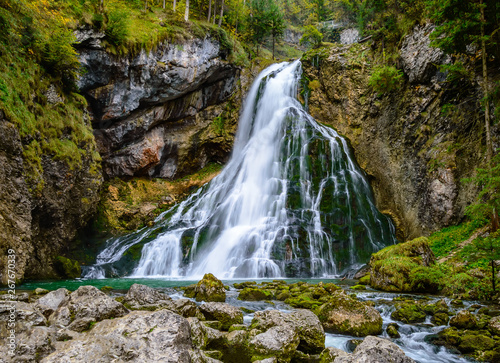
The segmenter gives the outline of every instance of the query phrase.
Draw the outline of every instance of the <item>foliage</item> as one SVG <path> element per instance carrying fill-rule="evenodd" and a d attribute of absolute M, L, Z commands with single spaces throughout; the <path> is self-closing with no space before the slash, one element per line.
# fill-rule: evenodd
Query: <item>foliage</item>
<path fill-rule="evenodd" d="M 321 43 L 323 39 L 323 33 L 319 32 L 317 28 L 311 25 L 307 25 L 304 29 L 304 32 L 302 37 L 300 40 L 300 44 L 304 44 L 307 43 L 311 44 L 313 48 L 317 48 L 321 46 Z"/>
<path fill-rule="evenodd" d="M 500 206 L 500 154 L 497 153 L 492 160 L 492 165 L 490 170 L 481 168 L 476 169 L 476 175 L 473 177 L 468 179 L 464 179 L 465 182 L 473 183 L 479 186 L 481 189 L 475 202 L 466 209 L 466 214 L 470 216 L 473 220 L 488 221 L 493 213 L 498 213 Z"/>
<path fill-rule="evenodd" d="M 403 73 L 399 70 L 392 66 L 376 66 L 373 70 L 371 75 L 369 79 L 369 84 L 377 93 L 382 94 L 394 91 L 400 88 L 402 81 Z"/>
<path fill-rule="evenodd" d="M 108 16 L 108 20 L 106 26 L 106 34 L 108 38 L 112 44 L 117 45 L 124 44 L 129 34 L 128 19 L 129 18 L 127 10 L 118 8 L 113 10 L 109 12 Z"/>

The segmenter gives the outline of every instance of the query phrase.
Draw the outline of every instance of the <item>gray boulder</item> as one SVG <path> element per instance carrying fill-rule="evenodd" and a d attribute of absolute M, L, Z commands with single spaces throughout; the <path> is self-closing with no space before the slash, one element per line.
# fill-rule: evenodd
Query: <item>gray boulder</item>
<path fill-rule="evenodd" d="M 58 342 L 57 351 L 44 358 L 41 362 L 119 362 L 124 361 L 147 362 L 169 362 L 176 363 L 191 362 L 190 353 L 192 346 L 189 324 L 186 319 L 168 310 L 159 310 L 154 312 L 144 311 L 134 311 L 124 317 L 102 321 L 86 334 L 82 334 L 78 338 L 65 342 Z"/>
<path fill-rule="evenodd" d="M 156 310 L 164 307 L 168 308 L 172 305 L 172 300 L 169 296 L 158 291 L 148 286 L 139 284 L 133 284 L 127 293 L 122 302 L 127 305 L 130 309 L 137 310 Z"/>
<path fill-rule="evenodd" d="M 279 326 L 275 326 L 269 329 L 265 332 L 257 335 L 249 341 L 249 347 L 253 360 L 263 359 L 275 357 L 278 362 L 289 362 L 291 359 L 298 346 L 300 341 L 298 333 L 292 328 L 286 325 Z"/>
<path fill-rule="evenodd" d="M 70 291 L 64 288 L 61 288 L 50 292 L 36 301 L 36 307 L 47 317 L 48 317 L 61 306 L 64 302 L 68 300 L 68 298 Z"/>
<path fill-rule="evenodd" d="M 321 353 L 325 347 L 324 345 L 325 337 L 323 326 L 317 316 L 309 310 L 303 309 L 298 309 L 290 313 L 284 313 L 277 310 L 269 310 L 256 312 L 252 321 L 252 328 L 264 331 L 275 326 L 288 326 L 296 332 L 299 336 L 300 342 L 299 349 L 306 353 Z"/>
<path fill-rule="evenodd" d="M 362 343 L 358 345 L 352 354 L 344 356 L 337 356 L 334 361 L 334 363 L 375 363 L 373 362 L 382 363 L 416 363 L 413 359 L 407 357 L 403 351 L 397 345 L 386 339 L 373 336 L 369 336 L 364 339 Z"/>
<path fill-rule="evenodd" d="M 49 317 L 49 321 L 53 324 L 60 326 L 68 326 L 76 331 L 86 330 L 90 325 L 92 321 L 98 322 L 105 319 L 121 317 L 127 314 L 128 310 L 120 303 L 111 298 L 101 291 L 92 286 L 82 286 L 68 296 L 70 297 L 65 300 L 59 308 Z"/>

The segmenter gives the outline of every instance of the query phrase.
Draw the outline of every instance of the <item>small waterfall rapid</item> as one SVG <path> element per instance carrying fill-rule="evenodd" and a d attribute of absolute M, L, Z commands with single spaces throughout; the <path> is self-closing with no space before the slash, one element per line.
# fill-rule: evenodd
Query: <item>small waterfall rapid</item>
<path fill-rule="evenodd" d="M 92 278 L 131 275 L 136 277 L 158 276 L 198 278 L 208 271 L 220 278 L 311 277 L 336 276 L 367 262 L 372 253 L 395 242 L 393 228 L 389 220 L 376 209 L 370 187 L 363 172 L 354 161 L 346 141 L 332 129 L 318 124 L 306 111 L 297 99 L 298 87 L 301 76 L 301 63 L 296 61 L 292 63 L 274 64 L 261 73 L 250 90 L 242 113 L 231 159 L 219 175 L 183 202 L 159 216 L 154 227 L 142 229 L 132 234 L 108 241 L 107 246 L 98 256 L 96 264 L 86 269 L 84 277 Z"/>

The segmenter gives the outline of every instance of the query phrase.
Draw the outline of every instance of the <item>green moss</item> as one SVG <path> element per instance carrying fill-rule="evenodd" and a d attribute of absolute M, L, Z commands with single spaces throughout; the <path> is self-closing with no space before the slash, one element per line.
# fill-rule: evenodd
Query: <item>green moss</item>
<path fill-rule="evenodd" d="M 238 298 L 239 300 L 254 301 L 260 301 L 269 300 L 273 299 L 273 294 L 270 292 L 266 290 L 259 288 L 246 287 L 239 293 Z"/>
<path fill-rule="evenodd" d="M 370 275 L 368 275 L 370 274 L 366 275 L 359 279 L 359 284 L 364 285 L 369 285 L 370 283 Z"/>
<path fill-rule="evenodd" d="M 356 290 L 366 290 L 366 286 L 359 284 L 360 285 L 355 285 L 350 287 L 351 289 Z"/>
<path fill-rule="evenodd" d="M 66 278 L 73 279 L 81 277 L 81 269 L 80 265 L 78 261 L 72 260 L 62 256 L 57 256 L 54 260 L 54 266 L 58 272 Z"/>
<path fill-rule="evenodd" d="M 396 306 L 396 310 L 391 314 L 391 318 L 395 320 L 401 321 L 405 323 L 414 323 L 421 322 L 425 321 L 426 314 L 423 310 L 418 304 L 409 302 L 411 303 L 406 303 L 400 304 Z"/>

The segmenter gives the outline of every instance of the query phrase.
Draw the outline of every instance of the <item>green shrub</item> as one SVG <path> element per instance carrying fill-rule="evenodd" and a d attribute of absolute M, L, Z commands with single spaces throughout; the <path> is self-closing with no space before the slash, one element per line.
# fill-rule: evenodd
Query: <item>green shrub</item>
<path fill-rule="evenodd" d="M 402 81 L 403 73 L 399 70 L 392 66 L 378 66 L 373 69 L 372 74 L 369 79 L 369 85 L 380 95 L 385 93 L 394 91 L 400 88 Z"/>
<path fill-rule="evenodd" d="M 302 38 L 300 39 L 300 43 L 301 45 L 307 43 L 312 44 L 310 45 L 314 48 L 318 48 L 320 46 L 323 39 L 323 34 L 315 27 L 311 25 L 307 25 L 303 34 Z"/>
<path fill-rule="evenodd" d="M 128 11 L 121 9 L 114 9 L 109 12 L 108 16 L 108 20 L 105 33 L 110 42 L 115 45 L 120 45 L 124 44 L 129 34 L 128 19 Z"/>
<path fill-rule="evenodd" d="M 63 28 L 57 28 L 54 32 L 47 40 L 43 46 L 42 59 L 42 63 L 48 72 L 54 75 L 63 74 L 73 78 L 77 75 L 80 65 L 76 51 L 72 45 L 75 41 L 74 35 L 71 30 Z"/>

